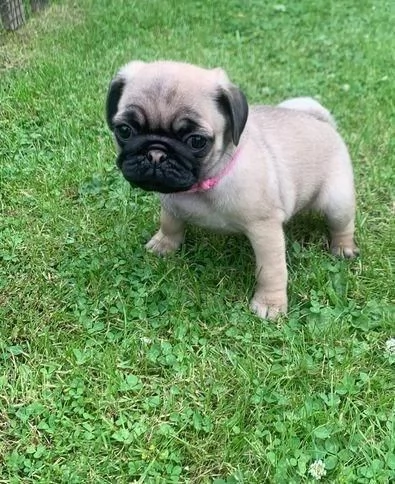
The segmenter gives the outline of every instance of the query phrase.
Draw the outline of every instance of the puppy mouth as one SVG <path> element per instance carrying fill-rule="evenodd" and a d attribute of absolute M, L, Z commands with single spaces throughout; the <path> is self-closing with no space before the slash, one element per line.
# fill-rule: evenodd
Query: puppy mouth
<path fill-rule="evenodd" d="M 164 193 L 170 193 L 188 190 L 195 183 L 197 179 L 190 171 L 182 169 L 174 158 L 164 157 L 159 161 L 153 161 L 150 157 L 149 151 L 147 155 L 138 155 L 130 156 L 122 163 L 121 170 L 123 175 L 128 182 L 147 191 L 156 191 Z"/>
<path fill-rule="evenodd" d="M 117 164 L 121 170 L 124 177 L 131 185 L 139 187 L 147 191 L 154 191 L 164 193 L 174 193 L 188 190 L 197 182 L 198 176 L 198 165 L 196 159 L 182 143 L 176 140 L 160 138 L 152 139 L 152 136 L 136 136 L 135 138 L 123 146 L 117 160 Z"/>

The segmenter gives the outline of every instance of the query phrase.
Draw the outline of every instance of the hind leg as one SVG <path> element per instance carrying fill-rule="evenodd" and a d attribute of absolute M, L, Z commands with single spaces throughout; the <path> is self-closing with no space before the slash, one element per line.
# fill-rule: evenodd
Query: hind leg
<path fill-rule="evenodd" d="M 331 161 L 331 168 L 328 173 L 325 183 L 318 198 L 317 206 L 326 216 L 329 226 L 331 239 L 330 248 L 331 253 L 337 256 L 348 258 L 353 258 L 360 252 L 354 241 L 355 221 L 355 196 L 352 166 L 347 149 L 343 144 L 339 149 Z"/>
<path fill-rule="evenodd" d="M 330 250 L 333 255 L 346 258 L 352 258 L 359 254 L 359 250 L 354 241 L 355 223 L 355 207 L 354 192 L 352 184 L 348 188 L 348 190 L 344 190 L 345 187 L 336 187 L 337 189 L 332 191 L 323 210 L 327 218 L 329 226 L 331 239 Z"/>
<path fill-rule="evenodd" d="M 347 223 L 339 223 L 338 220 L 334 221 L 328 218 L 331 236 L 330 250 L 332 254 L 340 257 L 349 258 L 353 258 L 359 254 L 359 250 L 355 243 L 354 238 L 354 217 Z"/>

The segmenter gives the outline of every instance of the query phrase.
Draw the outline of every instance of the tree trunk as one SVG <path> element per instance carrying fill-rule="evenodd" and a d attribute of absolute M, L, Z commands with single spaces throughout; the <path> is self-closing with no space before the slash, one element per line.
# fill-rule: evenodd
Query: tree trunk
<path fill-rule="evenodd" d="M 48 4 L 49 3 L 48 0 L 30 0 L 31 8 L 32 12 L 36 12 L 45 8 Z"/>
<path fill-rule="evenodd" d="M 0 0 L 0 16 L 3 27 L 7 30 L 16 30 L 25 23 L 25 14 L 22 0 Z"/>

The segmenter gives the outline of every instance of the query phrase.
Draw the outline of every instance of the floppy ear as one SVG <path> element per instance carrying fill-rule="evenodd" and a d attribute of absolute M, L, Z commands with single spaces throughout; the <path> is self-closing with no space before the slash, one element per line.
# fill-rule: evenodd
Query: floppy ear
<path fill-rule="evenodd" d="M 229 121 L 231 130 L 233 142 L 236 146 L 239 142 L 240 137 L 244 129 L 248 116 L 248 105 L 247 100 L 243 92 L 235 86 L 230 85 L 226 87 L 221 87 L 217 97 L 217 102 L 221 110 Z"/>
<path fill-rule="evenodd" d="M 119 101 L 122 95 L 123 90 L 126 82 L 131 82 L 132 79 L 145 64 L 145 62 L 139 61 L 131 61 L 122 67 L 116 76 L 110 84 L 108 91 L 106 105 L 106 115 L 107 123 L 110 129 L 113 129 L 112 122 L 113 118 L 117 111 Z"/>
<path fill-rule="evenodd" d="M 125 79 L 117 75 L 111 82 L 108 91 L 106 103 L 106 119 L 108 125 L 111 130 L 113 129 L 113 118 L 116 113 L 118 108 L 118 104 L 124 88 L 125 84 Z"/>

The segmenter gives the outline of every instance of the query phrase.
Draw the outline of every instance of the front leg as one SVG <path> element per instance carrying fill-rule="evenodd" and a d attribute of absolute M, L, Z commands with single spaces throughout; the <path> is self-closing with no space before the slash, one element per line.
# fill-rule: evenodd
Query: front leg
<path fill-rule="evenodd" d="M 150 240 L 146 245 L 146 249 L 158 255 L 164 255 L 176 251 L 180 246 L 184 240 L 185 224 L 182 220 L 176 218 L 168 212 L 163 207 L 161 208 L 160 225 L 160 229 Z"/>
<path fill-rule="evenodd" d="M 252 299 L 250 307 L 259 317 L 266 319 L 275 319 L 279 314 L 287 312 L 287 273 L 285 253 L 285 242 L 283 229 L 281 221 L 273 219 L 269 219 L 254 224 L 248 231 L 247 235 L 252 245 L 256 259 L 256 272 L 257 284 L 255 293 Z"/>

